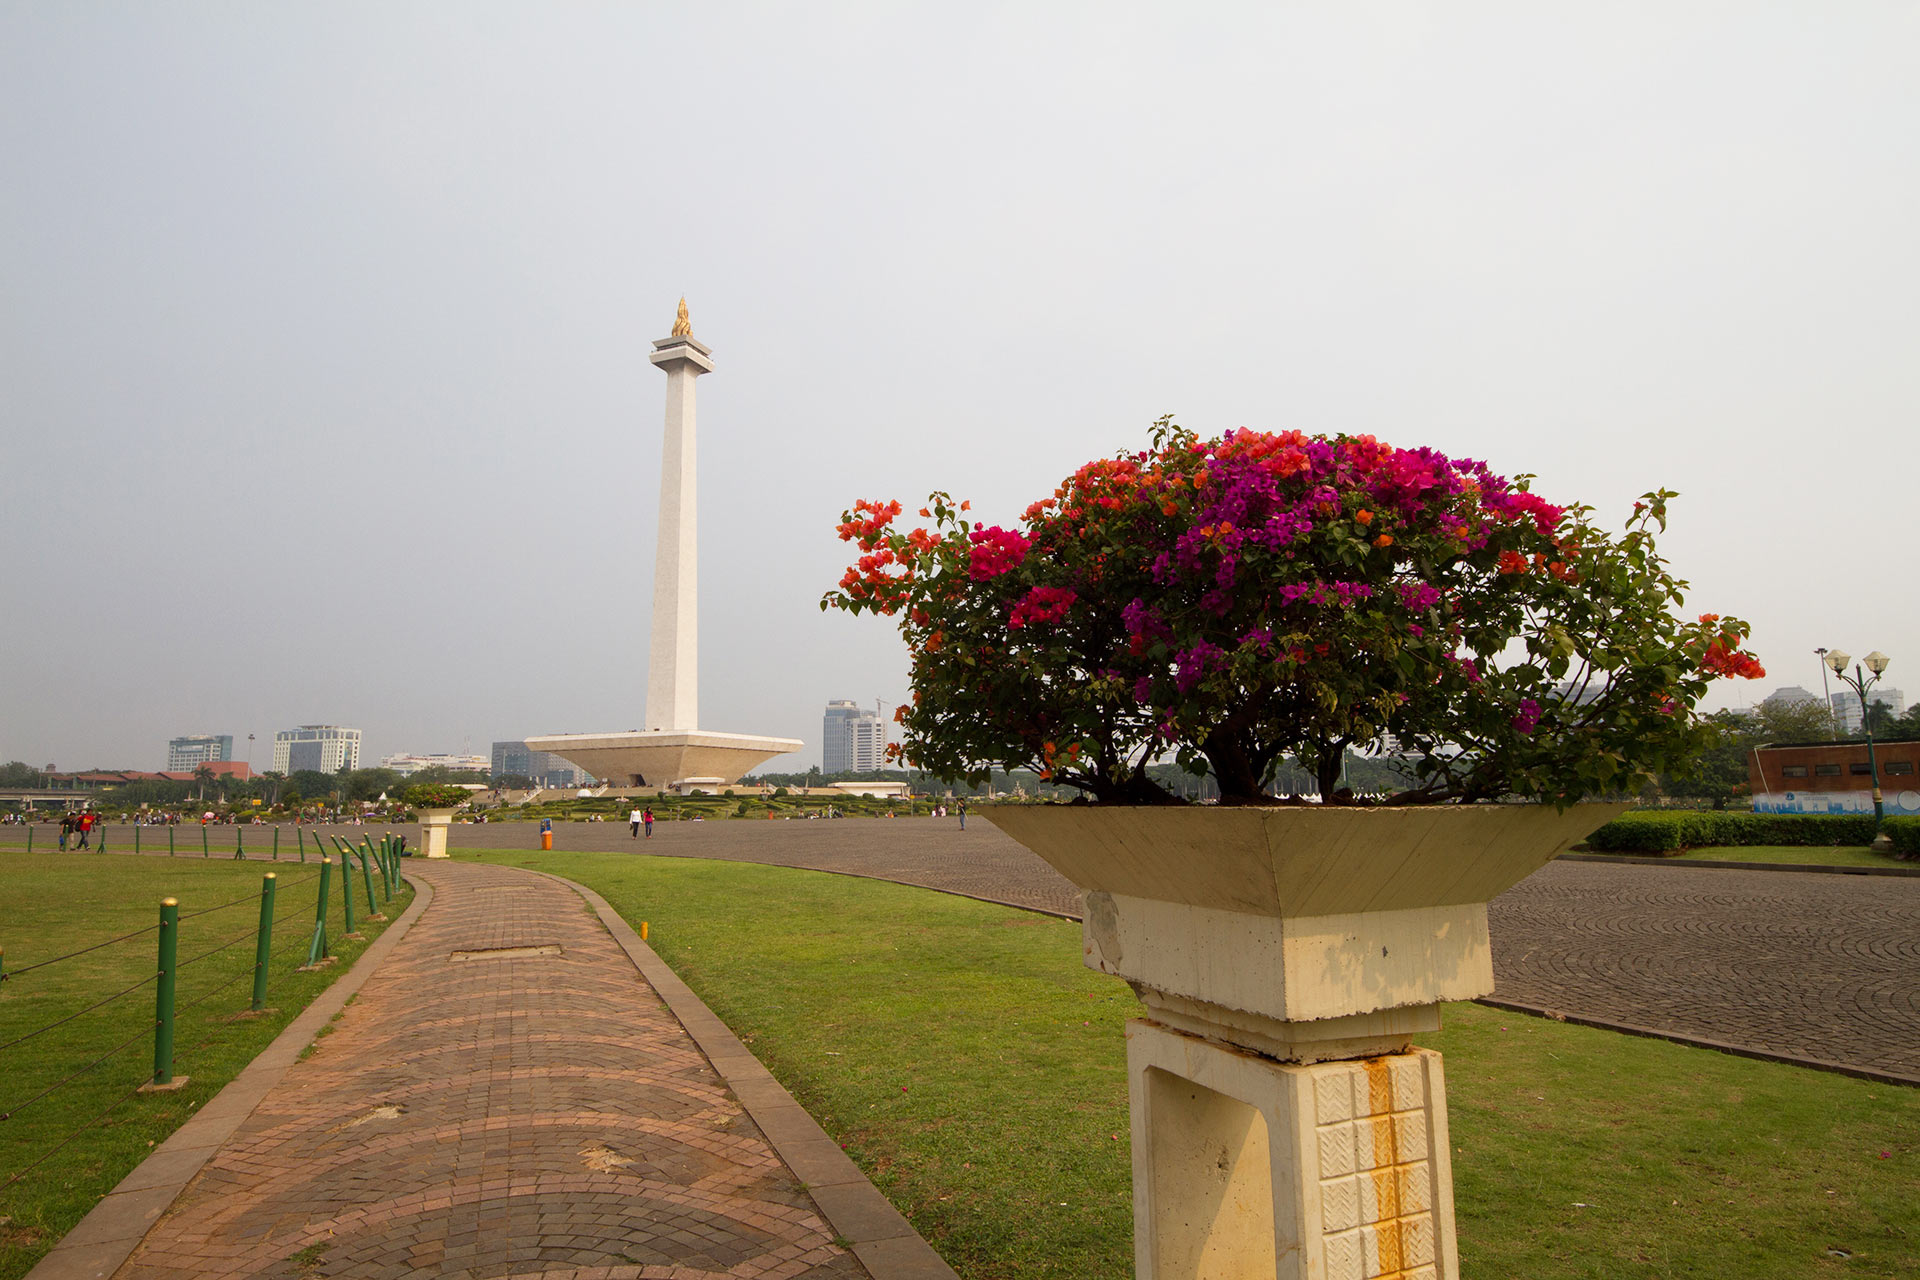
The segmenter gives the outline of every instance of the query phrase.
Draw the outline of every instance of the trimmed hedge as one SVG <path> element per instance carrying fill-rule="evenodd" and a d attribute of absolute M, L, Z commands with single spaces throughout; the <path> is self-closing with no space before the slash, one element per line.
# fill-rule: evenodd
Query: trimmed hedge
<path fill-rule="evenodd" d="M 1876 826 L 1872 815 L 1818 815 L 1762 814 L 1720 811 L 1632 811 L 1598 829 L 1586 841 L 1594 852 L 1669 854 L 1696 847 L 1735 846 L 1866 846 L 1875 838 Z M 1916 829 L 1909 836 L 1920 850 L 1920 819 L 1892 819 L 1888 823 L 1913 823 Z"/>
<path fill-rule="evenodd" d="M 1908 817 L 1894 817 L 1884 820 L 1883 829 L 1892 842 L 1895 856 L 1904 859 L 1920 859 L 1920 818 Z"/>

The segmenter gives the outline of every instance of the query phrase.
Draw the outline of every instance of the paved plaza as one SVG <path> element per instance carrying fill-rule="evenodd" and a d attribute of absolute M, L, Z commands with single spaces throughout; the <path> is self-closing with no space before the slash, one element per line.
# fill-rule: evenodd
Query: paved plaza
<path fill-rule="evenodd" d="M 536 873 L 469 864 L 412 862 L 407 870 L 432 886 L 433 899 L 308 1058 L 291 1065 L 116 1273 L 123 1280 L 211 1280 L 229 1277 L 567 1276 L 583 1280 L 857 1280 L 871 1273 L 847 1246 L 846 1203 L 876 1193 L 812 1126 L 798 1141 L 831 1148 L 811 1153 L 810 1195 L 739 1100 L 757 1087 L 776 1122 L 792 1104 L 783 1092 L 715 1073 L 727 1050 L 692 1038 L 616 938 L 573 889 Z M 875 1277 L 952 1275 L 938 1266 L 874 1270 Z M 815 1202 L 844 1210 L 830 1225 Z"/>
<path fill-rule="evenodd" d="M 305 1058 L 278 1041 L 248 1073 L 278 1059 L 261 1085 L 238 1080 L 121 1186 L 43 1263 L 49 1275 L 151 1280 L 257 1277 L 572 1277 L 579 1280 L 910 1280 L 952 1275 L 825 1134 L 603 901 L 533 870 L 414 858 L 406 869 L 425 886 L 409 922 L 378 942 L 362 986 Z M 1920 1008 L 1910 978 L 1920 957 L 1920 879 L 1561 861 L 1547 867 L 1491 904 L 1499 998 L 1564 1014 L 1920 1080 Z M 887 879 L 1071 916 L 1079 905 L 1072 885 L 978 817 L 963 833 L 953 819 L 661 823 L 651 841 L 632 840 L 623 824 L 568 824 L 557 831 L 557 848 L 737 860 Z M 457 826 L 452 847 L 530 849 L 538 839 L 531 823 Z M 208 1140 L 193 1134 L 225 1111 L 227 1130 Z"/>
<path fill-rule="evenodd" d="M 1865 876 L 1557 861 L 1490 904 L 1498 998 L 1558 1013 L 1920 1079 L 1920 878 Z M 954 819 L 662 822 L 651 841 L 630 840 L 625 824 L 559 824 L 556 848 L 629 851 L 795 866 L 898 881 L 1078 917 L 1080 896 L 1070 883 L 975 813 L 963 833 Z M 456 826 L 451 840 L 456 848 L 533 848 L 538 841 L 530 824 Z"/>

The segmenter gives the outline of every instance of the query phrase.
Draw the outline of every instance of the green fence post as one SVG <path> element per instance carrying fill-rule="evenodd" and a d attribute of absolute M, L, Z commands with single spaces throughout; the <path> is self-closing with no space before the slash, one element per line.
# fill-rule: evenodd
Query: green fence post
<path fill-rule="evenodd" d="M 173 824 L 169 823 L 167 828 L 168 838 L 168 850 L 170 858 L 175 856 L 175 828 Z"/>
<path fill-rule="evenodd" d="M 210 857 L 208 843 L 208 826 L 203 820 L 202 828 L 203 858 Z"/>
<path fill-rule="evenodd" d="M 342 869 L 341 886 L 343 901 L 345 931 L 342 938 L 349 939 L 355 938 L 354 912 L 352 899 L 350 855 L 344 843 L 337 836 L 333 838 L 340 851 L 342 859 Z"/>
<path fill-rule="evenodd" d="M 306 853 L 304 833 L 304 827 L 296 823 L 296 833 L 299 852 L 299 860 L 303 865 L 306 861 Z"/>
<path fill-rule="evenodd" d="M 172 1084 L 175 991 L 177 974 L 178 910 L 177 899 L 169 897 L 162 900 L 159 933 L 153 1085 L 164 1086 Z"/>
<path fill-rule="evenodd" d="M 272 851 L 272 860 L 278 861 L 278 849 L 280 837 L 280 828 L 277 822 L 273 828 Z"/>
<path fill-rule="evenodd" d="M 363 847 L 359 853 L 359 859 L 369 918 L 378 914 L 378 909 L 375 903 L 369 863 L 372 855 L 369 837 L 363 837 Z"/>
<path fill-rule="evenodd" d="M 266 992 L 274 911 L 274 901 L 277 877 L 274 872 L 264 874 L 256 946 L 256 958 L 254 972 L 251 1011 L 258 1012 L 263 1009 Z"/>
<path fill-rule="evenodd" d="M 106 825 L 103 820 L 100 826 L 100 839 L 96 852 L 103 853 L 107 852 L 108 837 L 108 833 Z"/>
<path fill-rule="evenodd" d="M 30 854 L 33 848 L 34 828 L 34 824 L 29 822 L 28 827 L 27 852 Z"/>
<path fill-rule="evenodd" d="M 315 927 L 307 964 L 315 967 L 329 954 L 326 928 L 331 862 L 323 858 L 320 874 Z"/>
<path fill-rule="evenodd" d="M 385 879 L 387 899 L 390 901 L 395 885 L 395 869 L 393 863 L 393 849 L 391 833 L 385 833 L 382 838 L 381 848 L 382 868 Z"/>
<path fill-rule="evenodd" d="M 236 821 L 236 848 L 233 856 L 234 860 L 241 860 L 245 858 L 243 838 L 244 827 Z"/>
<path fill-rule="evenodd" d="M 137 855 L 141 852 L 141 838 L 142 828 L 137 822 L 134 828 L 134 850 Z"/>

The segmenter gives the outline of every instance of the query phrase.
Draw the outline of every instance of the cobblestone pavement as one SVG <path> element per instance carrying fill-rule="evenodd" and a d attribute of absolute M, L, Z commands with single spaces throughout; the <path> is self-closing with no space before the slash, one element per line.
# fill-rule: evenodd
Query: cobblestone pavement
<path fill-rule="evenodd" d="M 1920 879 L 1556 861 L 1494 901 L 1489 911 L 1499 997 L 1580 1016 L 1920 1078 Z M 557 831 L 558 848 L 615 850 L 788 865 L 882 878 L 1077 916 L 1080 896 L 1068 881 L 976 815 L 964 833 L 949 819 L 662 823 L 651 841 L 630 839 L 625 824 L 564 824 Z M 454 848 L 533 848 L 538 841 L 530 824 L 456 826 L 451 838 Z"/>
<path fill-rule="evenodd" d="M 679 1023 L 574 891 L 528 872 L 470 864 L 412 862 L 407 869 L 432 883 L 436 898 L 307 1059 L 296 1064 L 195 1179 L 117 1274 L 121 1280 L 210 1280 L 228 1277 L 398 1277 L 422 1273 L 448 1278 L 567 1276 L 582 1280 L 849 1280 L 869 1274 L 847 1253 Z M 551 954 L 455 959 L 456 952 L 553 947 Z"/>
<path fill-rule="evenodd" d="M 1920 1079 L 1920 879 L 1556 861 L 1492 903 L 1489 911 L 1499 998 L 1569 1013 Z"/>

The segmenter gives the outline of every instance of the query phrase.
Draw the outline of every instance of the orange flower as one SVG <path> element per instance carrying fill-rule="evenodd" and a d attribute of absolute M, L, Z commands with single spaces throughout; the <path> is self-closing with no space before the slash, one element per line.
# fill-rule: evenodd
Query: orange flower
<path fill-rule="evenodd" d="M 1392 545 L 1394 540 L 1391 535 L 1383 533 L 1374 539 L 1374 546 L 1383 548 Z"/>
<path fill-rule="evenodd" d="M 1361 525 L 1370 525 L 1373 519 L 1373 515 L 1370 510 L 1362 509 L 1355 513 L 1354 520 Z"/>

